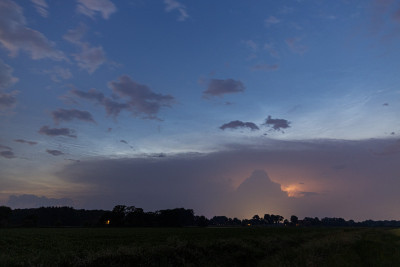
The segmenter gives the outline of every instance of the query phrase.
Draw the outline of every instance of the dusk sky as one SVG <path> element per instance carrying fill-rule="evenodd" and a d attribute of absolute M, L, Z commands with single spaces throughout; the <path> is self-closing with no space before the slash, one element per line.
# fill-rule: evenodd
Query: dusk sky
<path fill-rule="evenodd" d="M 263 0 L 242 1 L 144 0 L 111 1 L 107 0 L 0 0 L 0 204 L 16 208 L 64 205 L 88 209 L 109 209 L 118 204 L 140 207 L 147 211 L 181 207 L 194 209 L 196 214 L 210 217 L 216 215 L 244 218 L 271 213 L 289 217 L 294 214 L 300 217 L 340 217 L 357 220 L 376 219 L 400 219 L 400 0 L 287 0 L 283 1 Z"/>

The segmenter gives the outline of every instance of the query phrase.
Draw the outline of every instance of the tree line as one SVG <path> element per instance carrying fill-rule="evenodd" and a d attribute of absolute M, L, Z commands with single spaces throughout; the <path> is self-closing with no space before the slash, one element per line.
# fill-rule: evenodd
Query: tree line
<path fill-rule="evenodd" d="M 4 206 L 0 206 L 0 227 L 110 227 L 185 227 L 194 226 L 201 227 L 212 226 L 216 227 L 233 226 L 241 227 L 275 226 L 302 227 L 315 226 L 354 227 L 400 227 L 400 221 L 392 220 L 377 221 L 369 220 L 358 222 L 341 218 L 330 218 L 326 217 L 321 219 L 306 217 L 301 220 L 294 215 L 287 219 L 280 215 L 266 214 L 262 216 L 256 215 L 249 219 L 230 218 L 225 216 L 215 216 L 209 219 L 204 216 L 197 216 L 192 209 L 178 208 L 161 210 L 153 212 L 146 212 L 141 208 L 133 206 L 117 205 L 111 211 L 103 210 L 93 210 L 75 209 L 71 207 L 46 207 L 26 209 L 14 209 Z"/>

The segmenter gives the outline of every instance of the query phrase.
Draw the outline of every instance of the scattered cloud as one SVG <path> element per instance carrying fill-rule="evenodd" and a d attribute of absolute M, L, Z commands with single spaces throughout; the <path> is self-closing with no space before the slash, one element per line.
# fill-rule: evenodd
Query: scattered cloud
<path fill-rule="evenodd" d="M 118 81 L 113 81 L 109 83 L 110 88 L 112 89 L 115 94 L 121 97 L 128 98 L 127 107 L 135 116 L 141 114 L 146 114 L 148 118 L 155 118 L 159 111 L 161 107 L 170 107 L 170 106 L 174 100 L 174 97 L 170 95 L 166 95 L 155 93 L 146 85 L 140 84 L 134 81 L 127 75 L 124 75 L 119 77 Z M 118 113 L 122 108 L 126 108 L 125 104 L 115 103 L 109 99 L 106 104 L 106 108 L 115 108 Z M 114 112 L 111 109 L 110 112 Z"/>
<path fill-rule="evenodd" d="M 105 97 L 103 93 L 99 92 L 98 93 L 95 89 L 91 89 L 87 92 L 82 91 L 74 89 L 70 91 L 73 94 L 81 98 L 89 100 L 93 100 L 97 101 L 101 103 L 104 99 Z"/>
<path fill-rule="evenodd" d="M 0 42 L 3 46 L 6 49 L 10 52 L 10 56 L 16 56 L 20 50 L 24 51 L 30 54 L 31 58 L 36 60 L 37 59 L 48 58 L 59 61 L 67 59 L 62 52 L 54 48 L 54 43 L 50 41 L 41 33 L 26 26 L 26 20 L 23 14 L 22 8 L 14 2 L 7 0 L 0 0 Z"/>
<path fill-rule="evenodd" d="M 47 126 L 42 126 L 38 132 L 38 133 L 49 136 L 65 136 L 73 138 L 76 138 L 77 136 L 73 134 L 73 130 L 72 130 L 68 128 L 50 128 Z"/>
<path fill-rule="evenodd" d="M 65 154 L 61 151 L 57 150 L 52 150 L 46 149 L 46 151 L 47 153 L 52 155 L 55 156 L 63 155 Z"/>
<path fill-rule="evenodd" d="M 71 121 L 75 119 L 84 121 L 89 122 L 95 122 L 91 114 L 87 111 L 83 111 L 75 109 L 65 110 L 67 109 L 59 109 L 57 110 L 52 112 L 52 115 L 53 119 L 57 124 L 63 121 Z"/>
<path fill-rule="evenodd" d="M 34 5 L 36 9 L 36 10 L 42 17 L 47 18 L 48 16 L 48 6 L 45 0 L 31 0 L 31 1 Z"/>
<path fill-rule="evenodd" d="M 203 92 L 203 97 L 207 98 L 215 96 L 222 96 L 226 94 L 228 94 L 242 92 L 246 89 L 242 82 L 238 80 L 228 79 L 224 80 L 220 79 L 211 79 L 208 85 L 208 89 Z"/>
<path fill-rule="evenodd" d="M 126 140 L 120 140 L 121 143 L 129 144 L 128 143 Z"/>
<path fill-rule="evenodd" d="M 272 129 L 279 131 L 280 131 L 283 129 L 289 128 L 290 126 L 290 122 L 284 119 L 272 119 L 271 116 L 267 116 L 269 117 L 265 120 L 264 126 L 265 125 L 272 127 Z"/>
<path fill-rule="evenodd" d="M 39 196 L 34 195 L 30 194 L 26 194 L 22 195 L 10 195 L 6 205 L 9 206 L 14 209 L 23 208 L 33 208 L 46 207 L 63 206 L 67 206 L 72 207 L 74 204 L 72 200 L 68 198 L 48 198 L 44 196 L 39 197 Z"/>
<path fill-rule="evenodd" d="M 103 18 L 103 19 L 107 19 L 109 18 L 111 14 L 115 13 L 117 9 L 116 8 L 114 4 L 109 0 L 78 0 L 78 4 L 77 9 L 78 12 L 87 16 L 93 19 L 99 12 Z"/>
<path fill-rule="evenodd" d="M 258 64 L 253 66 L 252 65 L 251 70 L 256 71 L 274 71 L 279 69 L 279 65 L 277 64 L 270 65 L 268 64 Z"/>
<path fill-rule="evenodd" d="M 5 109 L 9 109 L 15 107 L 16 102 L 16 98 L 15 95 L 18 94 L 18 91 L 14 91 L 10 93 L 0 93 L 0 110 Z"/>
<path fill-rule="evenodd" d="M 4 157 L 5 158 L 10 159 L 15 158 L 15 156 L 13 152 L 14 151 L 8 150 L 6 151 L 2 151 L 0 152 L 0 156 Z"/>
<path fill-rule="evenodd" d="M 53 68 L 48 70 L 44 70 L 43 73 L 48 74 L 50 75 L 51 79 L 55 82 L 60 82 L 63 80 L 67 80 L 71 78 L 72 78 L 72 74 L 70 70 L 71 69 L 60 67 L 61 66 L 56 66 Z"/>
<path fill-rule="evenodd" d="M 289 38 L 285 40 L 286 43 L 290 50 L 294 53 L 302 55 L 303 54 L 307 51 L 307 47 L 305 46 L 300 44 L 300 40 L 301 42 L 302 38 L 297 37 L 295 38 Z"/>
<path fill-rule="evenodd" d="M 277 24 L 281 22 L 282 21 L 278 19 L 274 16 L 270 16 L 269 18 L 265 19 L 265 26 L 267 27 L 271 27 L 269 26 L 273 25 Z"/>
<path fill-rule="evenodd" d="M 383 106 L 389 106 L 389 103 L 384 103 Z"/>
<path fill-rule="evenodd" d="M 279 53 L 278 52 L 275 48 L 274 44 L 272 43 L 265 43 L 264 45 L 264 49 L 267 50 L 271 57 L 277 58 L 279 57 Z"/>
<path fill-rule="evenodd" d="M 34 141 L 29 141 L 22 139 L 15 139 L 14 142 L 22 143 L 24 144 L 35 145 L 38 143 Z"/>
<path fill-rule="evenodd" d="M 77 63 L 80 68 L 86 70 L 91 74 L 98 68 L 106 61 L 106 56 L 102 46 L 95 46 L 97 47 L 91 45 L 87 42 L 82 41 L 85 35 L 89 28 L 84 24 L 80 24 L 76 29 L 71 29 L 67 31 L 63 38 L 73 44 L 74 44 L 80 48 L 80 52 L 73 54 L 73 57 Z"/>
<path fill-rule="evenodd" d="M 164 0 L 165 6 L 166 4 L 165 10 L 166 12 L 170 12 L 176 10 L 180 13 L 179 14 L 178 21 L 185 21 L 189 16 L 187 12 L 186 7 L 177 1 L 175 0 Z"/>
<path fill-rule="evenodd" d="M 7 146 L 1 145 L 0 143 L 0 149 L 12 150 L 12 148 Z"/>
<path fill-rule="evenodd" d="M 228 123 L 224 124 L 218 128 L 222 129 L 220 130 L 231 129 L 244 128 L 248 128 L 252 130 L 259 130 L 259 127 L 255 124 L 251 122 L 244 122 L 239 120 L 235 120 Z"/>
<path fill-rule="evenodd" d="M 12 76 L 13 70 L 10 66 L 6 64 L 0 59 L 0 92 L 6 88 L 10 86 L 11 86 L 18 81 L 18 78 Z"/>
<path fill-rule="evenodd" d="M 258 44 L 252 40 L 247 40 L 242 42 L 249 48 L 254 51 L 257 51 L 258 49 Z"/>

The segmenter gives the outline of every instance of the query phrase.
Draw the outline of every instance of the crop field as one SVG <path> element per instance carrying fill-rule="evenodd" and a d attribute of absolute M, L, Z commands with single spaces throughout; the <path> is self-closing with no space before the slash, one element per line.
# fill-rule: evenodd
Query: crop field
<path fill-rule="evenodd" d="M 400 266 L 400 230 L 380 228 L 306 228 L 241 227 L 237 228 L 7 228 L 0 229 L 0 266 Z"/>

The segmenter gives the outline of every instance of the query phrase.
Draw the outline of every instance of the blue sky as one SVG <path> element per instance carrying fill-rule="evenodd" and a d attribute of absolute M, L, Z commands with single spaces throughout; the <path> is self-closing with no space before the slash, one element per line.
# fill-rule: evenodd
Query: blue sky
<path fill-rule="evenodd" d="M 290 1 L 190 1 L 186 0 L 132 1 L 89 0 L 63 1 L 36 0 L 26 1 L 0 0 L 0 203 L 14 207 L 26 207 L 38 205 L 63 204 L 86 208 L 111 208 L 116 204 L 136 205 L 151 210 L 184 206 L 208 216 L 222 213 L 239 217 L 274 212 L 289 216 L 291 212 L 303 216 L 345 216 L 357 219 L 374 218 L 400 218 L 393 212 L 400 199 L 394 188 L 400 178 L 399 158 L 400 64 L 400 2 L 395 0 L 345 1 L 294 0 Z M 260 187 L 270 191 L 279 187 L 279 202 L 268 206 L 259 204 L 272 202 L 268 193 L 256 192 Z M 365 207 L 352 214 L 352 209 L 342 210 L 343 202 Z M 201 198 L 202 194 L 222 205 L 218 208 Z M 373 199 L 368 191 L 382 186 L 381 190 L 375 190 Z M 248 185 L 261 179 L 265 181 L 253 187 Z M 246 199 L 244 207 L 237 204 L 240 199 Z M 317 207 L 309 203 L 324 203 Z"/>

